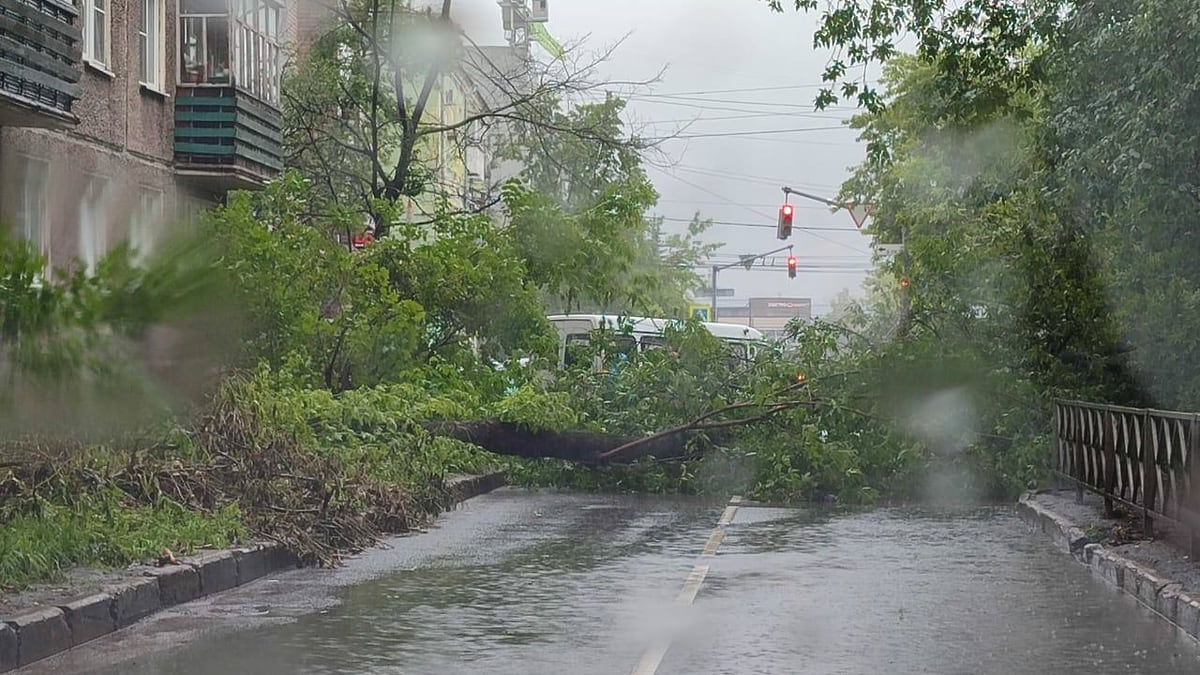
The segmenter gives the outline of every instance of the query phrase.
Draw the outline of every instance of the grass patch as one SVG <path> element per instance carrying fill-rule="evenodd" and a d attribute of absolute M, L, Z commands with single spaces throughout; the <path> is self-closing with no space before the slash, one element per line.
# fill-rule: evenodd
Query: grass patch
<path fill-rule="evenodd" d="M 245 539 L 246 529 L 236 505 L 228 505 L 211 513 L 193 511 L 166 500 L 157 505 L 129 505 L 116 490 L 107 490 L 72 505 L 41 502 L 35 512 L 15 516 L 0 525 L 0 588 L 7 590 L 19 589 L 37 581 L 62 579 L 64 571 L 77 566 L 122 566 L 132 561 L 152 559 L 164 546 L 181 555 L 200 548 L 229 546 Z"/>

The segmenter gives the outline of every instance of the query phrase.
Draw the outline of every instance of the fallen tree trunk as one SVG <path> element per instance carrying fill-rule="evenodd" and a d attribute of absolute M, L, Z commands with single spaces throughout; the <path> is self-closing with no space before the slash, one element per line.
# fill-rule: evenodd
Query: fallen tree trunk
<path fill-rule="evenodd" d="M 431 434 L 452 438 L 473 444 L 493 453 L 523 457 L 557 458 L 592 465 L 607 463 L 628 463 L 650 456 L 661 459 L 679 458 L 686 454 L 690 434 L 678 433 L 655 437 L 616 436 L 598 432 L 573 430 L 559 431 L 532 430 L 518 424 L 494 420 L 479 421 L 428 422 L 424 426 Z M 618 456 L 605 456 L 610 450 L 629 446 L 628 452 L 623 452 Z"/>

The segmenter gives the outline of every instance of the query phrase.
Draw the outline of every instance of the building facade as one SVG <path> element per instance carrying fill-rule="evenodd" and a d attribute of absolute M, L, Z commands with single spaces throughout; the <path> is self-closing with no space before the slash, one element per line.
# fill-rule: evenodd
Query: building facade
<path fill-rule="evenodd" d="M 75 0 L 0 0 L 0 224 L 34 243 L 46 255 L 48 267 L 94 266 L 106 251 L 122 241 L 145 254 L 195 211 L 219 201 L 229 189 L 258 187 L 282 169 L 281 120 L 278 98 L 284 51 L 293 22 L 285 5 L 269 0 Z"/>
<path fill-rule="evenodd" d="M 812 321 L 812 298 L 759 297 L 761 298 L 750 298 L 747 304 L 738 306 L 720 306 L 718 313 L 718 321 L 741 324 L 752 327 L 771 337 L 780 337 L 784 335 L 787 324 L 796 318 L 805 322 Z"/>

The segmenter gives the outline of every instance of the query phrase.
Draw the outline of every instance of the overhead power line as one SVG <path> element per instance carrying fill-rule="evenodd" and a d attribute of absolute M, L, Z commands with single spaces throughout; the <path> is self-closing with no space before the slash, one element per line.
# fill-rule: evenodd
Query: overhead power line
<path fill-rule="evenodd" d="M 628 98 L 635 100 L 664 100 L 694 102 L 710 104 L 745 105 L 756 107 L 794 109 L 812 112 L 819 112 L 814 103 L 803 104 L 775 101 L 757 101 L 741 99 L 734 99 L 647 93 L 649 94 L 635 94 Z M 820 110 L 834 112 L 843 111 L 857 111 L 857 107 L 828 106 Z"/>
<path fill-rule="evenodd" d="M 733 227 L 745 227 L 776 230 L 777 226 L 772 224 L 733 221 L 714 220 L 710 221 L 715 225 Z M 793 230 L 844 232 L 842 233 L 857 232 L 857 230 L 850 228 L 807 226 L 794 225 Z M 657 216 L 668 222 L 692 222 L 693 219 L 661 216 Z M 709 219 L 701 218 L 702 221 Z M 813 208 L 823 208 L 821 207 L 810 207 Z"/>
<path fill-rule="evenodd" d="M 773 219 L 771 215 L 732 200 L 721 194 L 680 177 L 671 172 L 660 169 L 665 175 L 693 188 L 705 192 L 734 206 L 740 208 L 769 221 Z M 804 230 L 799 230 L 803 233 L 858 253 L 867 253 L 865 249 L 857 248 L 818 233 Z"/>
<path fill-rule="evenodd" d="M 702 133 L 669 135 L 657 137 L 646 137 L 639 140 L 654 142 L 678 139 L 757 136 L 833 130 L 846 129 L 841 125 L 833 126 L 801 127 L 786 129 L 756 130 Z"/>
<path fill-rule="evenodd" d="M 738 93 L 791 90 L 813 88 L 819 88 L 828 85 L 821 83 L 814 83 L 810 84 L 780 85 L 725 89 L 668 92 L 649 92 L 656 95 L 667 96 L 701 95 Z"/>

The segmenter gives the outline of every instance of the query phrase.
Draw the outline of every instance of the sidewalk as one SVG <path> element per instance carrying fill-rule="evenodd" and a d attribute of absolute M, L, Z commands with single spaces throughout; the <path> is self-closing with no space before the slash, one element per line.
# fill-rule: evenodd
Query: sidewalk
<path fill-rule="evenodd" d="M 1052 538 L 1056 544 L 1092 570 L 1093 574 L 1132 596 L 1144 605 L 1195 638 L 1200 639 L 1200 567 L 1183 551 L 1167 541 L 1168 532 L 1160 531 L 1157 539 L 1146 539 L 1142 532 L 1140 514 L 1128 514 L 1114 518 L 1105 518 L 1102 498 L 1085 492 L 1083 503 L 1076 503 L 1075 490 L 1026 493 L 1019 501 L 1018 511 L 1023 518 Z"/>
<path fill-rule="evenodd" d="M 178 564 L 162 566 L 133 565 L 123 569 L 107 570 L 84 568 L 69 570 L 63 583 L 39 585 L 24 592 L 0 595 L 0 674 L 26 665 L 128 626 L 158 611 L 248 583 L 274 572 L 297 567 L 296 558 L 278 544 L 267 543 L 232 549 L 207 551 L 180 559 Z M 476 476 L 456 476 L 447 481 L 449 499 L 444 508 L 451 509 L 458 503 L 501 487 L 507 480 L 502 472 Z"/>

